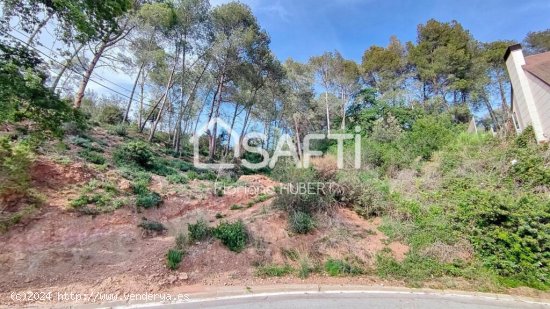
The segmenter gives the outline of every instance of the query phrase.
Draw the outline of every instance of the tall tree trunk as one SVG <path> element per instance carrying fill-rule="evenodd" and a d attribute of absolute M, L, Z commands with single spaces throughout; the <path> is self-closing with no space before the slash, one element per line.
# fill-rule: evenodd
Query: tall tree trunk
<path fill-rule="evenodd" d="M 127 107 L 125 112 L 124 117 L 122 122 L 124 123 L 128 121 L 129 113 L 131 108 L 134 95 L 135 91 L 139 81 L 141 75 L 145 64 L 143 62 L 140 67 L 138 73 L 138 74 L 135 80 Z"/>
<path fill-rule="evenodd" d="M 183 118 L 184 114 L 185 106 L 183 101 L 185 94 L 185 85 L 186 63 L 186 58 L 187 52 L 186 45 L 187 35 L 185 32 L 182 39 L 183 40 L 182 63 L 182 72 L 181 83 L 180 88 L 181 86 L 180 97 L 181 95 L 180 102 L 180 107 L 178 115 L 175 134 L 174 139 L 172 146 L 174 151 L 179 151 L 180 145 Z"/>
<path fill-rule="evenodd" d="M 74 108 L 79 109 L 81 105 L 87 85 L 96 66 L 103 54 L 106 50 L 119 42 L 127 36 L 131 32 L 132 28 L 125 24 L 116 33 L 112 31 L 106 34 L 103 39 L 102 39 L 98 49 L 95 51 L 94 56 L 84 75 L 78 91 L 75 98 L 74 103 Z"/>
<path fill-rule="evenodd" d="M 345 131 L 346 127 L 346 95 L 344 90 L 342 88 L 342 123 L 341 127 L 342 131 Z"/>
<path fill-rule="evenodd" d="M 44 20 L 40 22 L 36 28 L 27 40 L 26 45 L 31 45 L 33 42 L 35 38 L 40 32 L 42 28 L 46 25 L 53 16 L 53 11 L 49 13 L 48 14 Z"/>
<path fill-rule="evenodd" d="M 238 112 L 239 104 L 235 104 L 235 108 L 234 113 L 232 118 L 231 127 L 231 133 L 233 130 L 234 126 Z M 229 134 L 228 139 L 228 143 L 224 151 L 224 157 L 228 157 L 227 156 L 229 152 L 232 135 L 233 134 Z"/>
<path fill-rule="evenodd" d="M 328 98 L 328 91 L 329 90 L 325 91 L 325 95 L 326 111 L 326 115 L 327 129 L 327 133 L 329 136 L 331 131 L 330 126 L 331 128 L 330 119 L 329 105 Z"/>
<path fill-rule="evenodd" d="M 225 80 L 225 73 L 222 73 L 219 80 L 217 90 L 213 99 L 211 110 L 209 116 L 208 125 L 213 118 L 217 118 L 219 111 L 219 105 L 221 104 L 223 93 L 223 87 Z M 213 130 L 209 130 L 209 154 L 208 158 L 210 162 L 214 157 L 216 149 L 216 144 L 217 126 L 215 123 Z"/>
<path fill-rule="evenodd" d="M 166 88 L 165 92 L 163 96 L 163 102 L 157 115 L 156 119 L 153 124 L 151 128 L 150 134 L 148 140 L 150 142 L 153 140 L 158 124 L 161 120 L 164 109 L 168 100 L 169 90 L 170 92 L 171 87 L 173 84 L 173 80 L 178 61 L 176 60 L 172 69 Z"/>
<path fill-rule="evenodd" d="M 489 97 L 488 99 L 485 95 L 483 98 L 483 101 L 485 104 L 489 113 L 495 128 L 495 131 L 499 131 L 500 129 L 500 125 L 497 118 L 493 108 L 490 102 Z"/>
<path fill-rule="evenodd" d="M 81 105 L 87 85 L 96 66 L 108 46 L 107 44 L 108 42 L 104 40 L 101 44 L 98 50 L 96 51 L 92 60 L 85 72 L 78 91 L 75 98 L 74 103 L 74 108 L 79 109 Z"/>
<path fill-rule="evenodd" d="M 300 159 L 301 161 L 303 157 L 301 145 L 301 139 L 300 135 L 299 126 L 296 118 L 294 114 L 293 117 L 296 133 L 296 142 L 298 153 Z"/>
<path fill-rule="evenodd" d="M 138 115 L 139 120 L 138 121 L 138 130 L 142 130 L 141 129 L 143 122 L 143 115 L 144 95 L 144 89 L 145 83 L 146 77 L 145 79 L 145 74 L 142 74 L 140 86 L 140 103 Z"/>
<path fill-rule="evenodd" d="M 62 77 L 71 64 L 72 64 L 73 60 L 83 48 L 85 44 L 80 44 L 66 61 L 65 65 L 62 66 L 61 70 L 58 74 L 51 87 L 52 91 L 55 91 Z"/>

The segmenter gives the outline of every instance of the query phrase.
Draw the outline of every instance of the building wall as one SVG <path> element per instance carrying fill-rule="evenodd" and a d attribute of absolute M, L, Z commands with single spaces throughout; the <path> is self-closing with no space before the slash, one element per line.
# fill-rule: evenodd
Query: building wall
<path fill-rule="evenodd" d="M 542 81 L 531 74 L 526 72 L 527 77 L 529 81 L 529 85 L 535 102 L 544 134 L 546 138 L 550 138 L 550 87 Z"/>
<path fill-rule="evenodd" d="M 522 52 L 521 50 L 512 52 L 512 53 L 507 61 L 507 65 L 511 83 L 514 91 L 513 104 L 513 111 L 516 115 L 520 129 L 519 132 L 521 132 L 527 127 L 532 124 L 530 114 L 527 108 L 526 94 L 522 86 L 521 80 L 523 73 L 523 69 L 520 67 L 525 64 L 523 54 L 517 54 Z M 520 68 L 521 72 L 518 71 L 518 67 Z"/>
<path fill-rule="evenodd" d="M 527 76 L 531 74 L 524 71 L 522 66 L 526 65 L 522 50 L 517 48 L 510 51 L 506 63 L 514 93 L 513 111 L 515 111 L 518 119 L 519 117 L 520 132 L 531 124 L 538 142 L 548 142 L 549 138 L 549 134 L 545 134 L 542 124 L 542 119 L 533 95 L 532 87 L 536 89 L 539 97 L 543 96 L 543 103 L 546 90 L 537 88 L 539 86 Z M 545 118 L 545 122 L 549 122 Z"/>

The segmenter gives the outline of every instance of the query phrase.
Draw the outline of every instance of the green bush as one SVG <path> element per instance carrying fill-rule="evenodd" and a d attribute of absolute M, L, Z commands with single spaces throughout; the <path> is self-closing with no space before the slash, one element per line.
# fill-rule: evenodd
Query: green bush
<path fill-rule="evenodd" d="M 335 277 L 336 276 L 342 276 L 359 275 L 364 273 L 363 269 L 357 261 L 350 259 L 343 260 L 337 259 L 330 259 L 325 262 L 324 268 L 327 273 L 331 276 Z"/>
<path fill-rule="evenodd" d="M 291 231 L 298 234 L 307 234 L 314 230 L 316 226 L 315 222 L 312 216 L 307 213 L 299 211 L 291 212 L 289 216 L 289 226 Z"/>
<path fill-rule="evenodd" d="M 46 84 L 48 78 L 47 67 L 37 53 L 23 43 L 12 47 L 3 40 L 0 44 L 0 125 L 7 123 L 16 124 L 20 127 L 35 135 L 54 135 L 59 137 L 63 135 L 63 123 L 71 119 L 82 119 L 81 112 L 72 109 L 67 100 L 62 100 Z"/>
<path fill-rule="evenodd" d="M 109 129 L 109 134 L 116 135 L 122 137 L 126 137 L 128 134 L 128 126 L 125 124 L 117 124 Z"/>
<path fill-rule="evenodd" d="M 147 169 L 153 168 L 153 166 L 155 155 L 149 145 L 143 142 L 139 141 L 132 141 L 118 147 L 113 153 L 113 158 L 117 165 L 122 166 L 132 166 L 132 165 L 141 167 Z"/>
<path fill-rule="evenodd" d="M 182 251 L 186 249 L 188 243 L 188 239 L 185 233 L 178 233 L 175 240 L 176 247 L 178 250 L 182 250 Z"/>
<path fill-rule="evenodd" d="M 141 223 L 137 226 L 147 231 L 158 232 L 163 232 L 167 230 L 165 226 L 161 223 L 143 218 L 141 222 Z"/>
<path fill-rule="evenodd" d="M 192 170 L 192 171 L 187 172 L 187 178 L 192 181 L 193 180 L 198 179 L 199 176 L 197 172 Z"/>
<path fill-rule="evenodd" d="M 183 251 L 175 249 L 170 249 L 167 254 L 167 266 L 169 269 L 174 270 L 178 269 L 183 257 Z"/>
<path fill-rule="evenodd" d="M 191 163 L 183 161 L 177 161 L 177 167 L 180 171 L 185 172 L 187 172 L 193 170 L 194 167 L 193 166 Z"/>
<path fill-rule="evenodd" d="M 105 164 L 106 160 L 104 156 L 101 154 L 97 152 L 90 150 L 87 149 L 79 152 L 79 156 L 86 160 L 86 161 L 91 163 L 100 165 Z"/>
<path fill-rule="evenodd" d="M 185 175 L 181 174 L 175 174 L 171 175 L 168 175 L 166 178 L 169 183 L 174 184 L 186 184 L 190 181 L 188 179 Z"/>
<path fill-rule="evenodd" d="M 153 162 L 152 166 L 149 169 L 151 172 L 157 175 L 166 177 L 170 175 L 174 175 L 178 174 L 178 171 L 171 166 L 172 163 L 168 160 L 159 158 L 156 158 Z"/>
<path fill-rule="evenodd" d="M 30 147 L 23 143 L 19 143 L 9 142 L 7 138 L 0 138 L 0 205 L 0 209 L 2 209 L 13 203 L 17 203 L 21 199 L 27 196 L 30 183 L 30 167 L 33 160 L 33 156 Z"/>
<path fill-rule="evenodd" d="M 270 264 L 268 265 L 264 265 L 257 267 L 255 274 L 259 277 L 282 277 L 293 273 L 294 270 L 290 265 L 286 264 L 282 265 Z"/>
<path fill-rule="evenodd" d="M 305 169 L 299 169 L 295 167 L 279 167 L 274 170 L 275 178 L 281 181 L 290 181 L 284 186 L 276 189 L 277 194 L 274 200 L 273 205 L 290 213 L 299 211 L 306 213 L 314 213 L 328 210 L 336 204 L 333 193 L 331 190 L 316 187 L 320 180 L 316 172 L 313 168 Z M 312 190 L 307 190 L 309 185 Z"/>
<path fill-rule="evenodd" d="M 451 119 L 448 115 L 430 116 L 432 115 L 417 119 L 413 126 L 411 132 L 407 133 L 405 143 L 408 147 L 409 151 L 425 159 L 430 159 L 433 152 L 440 149 L 453 137 L 454 129 Z"/>
<path fill-rule="evenodd" d="M 123 110 L 118 106 L 114 104 L 110 103 L 112 104 L 106 104 L 101 107 L 99 113 L 97 117 L 98 121 L 99 121 L 106 124 L 110 124 L 114 125 L 119 123 L 122 122 L 124 114 Z"/>
<path fill-rule="evenodd" d="M 355 172 L 347 171 L 337 173 L 337 180 L 338 188 L 336 196 L 339 201 L 343 204 L 351 207 L 360 215 L 366 218 L 374 216 L 379 216 L 385 214 L 391 206 L 391 197 L 389 184 L 385 181 L 381 180 L 372 173 L 364 172 Z"/>
<path fill-rule="evenodd" d="M 498 275 L 508 278 L 510 282 L 517 282 L 513 285 L 524 284 L 532 287 L 541 288 L 550 287 L 550 235 L 549 231 L 550 213 L 550 200 L 528 194 L 521 196 L 512 196 L 498 195 L 491 192 L 476 190 L 470 190 L 462 193 L 458 203 L 457 218 L 470 237 L 472 244 L 487 266 L 494 270 Z"/>
<path fill-rule="evenodd" d="M 230 210 L 239 210 L 243 209 L 243 206 L 235 204 L 233 204 L 232 206 L 231 204 Z"/>
<path fill-rule="evenodd" d="M 228 247 L 232 251 L 237 252 L 241 252 L 245 247 L 247 243 L 249 238 L 248 233 L 244 224 L 242 221 L 237 221 L 233 223 L 224 222 L 220 223 L 213 231 L 213 235 L 217 238 L 221 240 L 224 245 Z"/>
<path fill-rule="evenodd" d="M 202 241 L 207 239 L 210 238 L 212 232 L 206 221 L 202 219 L 201 219 L 196 222 L 197 223 L 192 224 L 188 224 L 189 237 L 191 241 L 195 242 L 198 241 Z"/>
<path fill-rule="evenodd" d="M 158 193 L 149 191 L 147 192 L 143 192 L 136 196 L 136 206 L 139 207 L 147 209 L 159 206 L 162 202 L 162 198 Z"/>

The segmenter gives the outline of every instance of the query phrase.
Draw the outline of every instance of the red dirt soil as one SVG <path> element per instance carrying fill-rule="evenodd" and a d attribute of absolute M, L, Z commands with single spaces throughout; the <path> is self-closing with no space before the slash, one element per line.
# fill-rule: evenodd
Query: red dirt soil
<path fill-rule="evenodd" d="M 261 192 L 271 193 L 277 183 L 264 176 L 245 176 L 240 179 L 239 186 L 227 190 L 223 197 L 214 196 L 208 188 L 213 183 L 194 181 L 185 193 L 174 189 L 161 178 L 154 177 L 152 188 L 165 194 L 162 207 L 137 212 L 129 207 L 93 217 L 81 215 L 67 208 L 69 199 L 75 197 L 74 186 L 81 186 L 96 176 L 93 171 L 80 164 L 59 165 L 40 157 L 32 171 L 34 185 L 45 197 L 46 202 L 32 219 L 16 226 L 0 237 L 0 305 L 22 305 L 11 300 L 10 293 L 19 291 L 88 293 L 92 291 L 110 293 L 136 293 L 183 290 L 187 293 L 200 290 L 207 285 L 219 286 L 228 285 L 246 286 L 290 283 L 371 284 L 385 282 L 374 277 L 334 278 L 316 275 L 304 280 L 293 277 L 266 279 L 256 277 L 254 265 L 265 263 L 282 263 L 289 262 L 282 249 L 296 249 L 298 253 L 318 258 L 331 256 L 337 258 L 352 254 L 368 265 L 372 265 L 374 254 L 389 246 L 397 259 L 403 259 L 409 247 L 399 243 L 387 243 L 387 239 L 378 229 L 381 220 L 365 220 L 350 210 L 340 209 L 333 216 L 323 218 L 319 228 L 310 235 L 291 235 L 287 228 L 286 213 L 272 208 L 270 200 L 239 210 L 229 210 L 233 204 L 245 206 Z M 174 244 L 176 234 L 187 229 L 187 224 L 203 217 L 212 225 L 217 225 L 216 213 L 224 215 L 224 220 L 232 221 L 242 219 L 246 224 L 253 239 L 247 249 L 238 254 L 230 251 L 215 240 L 195 244 L 189 247 L 179 269 L 173 272 L 165 267 L 165 254 Z M 148 238 L 143 236 L 138 224 L 143 217 L 163 223 L 169 229 L 166 234 Z M 121 187 L 125 182 L 119 181 Z"/>

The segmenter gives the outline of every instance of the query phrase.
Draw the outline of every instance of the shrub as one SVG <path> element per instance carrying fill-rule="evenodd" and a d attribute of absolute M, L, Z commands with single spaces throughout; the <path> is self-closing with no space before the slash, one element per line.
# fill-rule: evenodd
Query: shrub
<path fill-rule="evenodd" d="M 123 120 L 124 113 L 122 109 L 116 105 L 114 104 L 105 104 L 105 105 L 101 107 L 98 116 L 98 121 L 99 121 L 106 124 L 111 124 L 113 125 L 119 123 Z"/>
<path fill-rule="evenodd" d="M 86 161 L 91 163 L 100 165 L 105 164 L 106 160 L 103 156 L 103 155 L 97 152 L 90 150 L 87 149 L 80 152 L 79 151 L 79 156 L 86 160 Z"/>
<path fill-rule="evenodd" d="M 282 277 L 291 274 L 294 270 L 290 265 L 286 264 L 282 265 L 270 264 L 269 265 L 265 265 L 259 266 L 256 270 L 256 276 L 263 277 Z"/>
<path fill-rule="evenodd" d="M 120 146 L 113 152 L 113 158 L 116 163 L 121 166 L 128 165 L 133 165 L 148 169 L 152 167 L 154 162 L 154 153 L 148 144 L 140 141 L 134 141 L 127 143 Z"/>
<path fill-rule="evenodd" d="M 172 270 L 176 270 L 179 266 L 182 260 L 183 256 L 183 251 L 175 249 L 169 249 L 168 253 L 167 254 L 167 267 Z"/>
<path fill-rule="evenodd" d="M 156 158 L 149 169 L 151 172 L 157 175 L 166 177 L 170 175 L 174 175 L 178 174 L 178 171 L 170 166 L 171 164 L 172 163 L 168 160 L 159 158 Z"/>
<path fill-rule="evenodd" d="M 196 241 L 202 241 L 208 239 L 211 235 L 212 232 L 206 221 L 202 219 L 201 219 L 196 222 L 197 223 L 192 224 L 188 224 L 189 237 L 191 241 L 195 242 Z"/>
<path fill-rule="evenodd" d="M 17 123 L 19 127 L 26 126 L 32 134 L 52 134 L 56 136 L 62 136 L 63 132 L 62 126 L 63 122 L 80 116 L 79 112 L 73 110 L 66 100 L 62 100 L 46 84 L 48 77 L 46 67 L 38 54 L 24 45 L 10 46 L 3 41 L 0 45 L 0 125 L 7 123 Z"/>
<path fill-rule="evenodd" d="M 453 127 L 450 116 L 445 115 L 438 116 L 426 116 L 419 119 L 414 123 L 411 131 L 406 136 L 406 141 L 405 142 L 411 152 L 425 159 L 430 159 L 433 152 L 438 150 L 450 140 L 453 134 Z"/>
<path fill-rule="evenodd" d="M 125 124 L 117 124 L 109 129 L 109 134 L 116 135 L 122 137 L 126 137 L 128 134 L 128 126 Z"/>
<path fill-rule="evenodd" d="M 513 281 L 533 287 L 542 288 L 550 286 L 550 254 L 550 235 L 548 231 L 548 222 L 550 222 L 550 202 L 542 198 L 528 194 L 516 197 L 501 195 L 479 190 L 468 190 L 460 197 L 457 217 L 469 234 L 472 244 L 487 266 L 488 266 L 501 276 L 509 278 Z"/>
<path fill-rule="evenodd" d="M 233 223 L 221 222 L 213 231 L 213 235 L 217 238 L 221 240 L 224 245 L 228 247 L 232 251 L 237 252 L 241 252 L 245 247 L 248 241 L 249 236 L 245 226 L 243 222 L 239 220 Z"/>
<path fill-rule="evenodd" d="M 199 176 L 197 172 L 192 170 L 187 173 L 187 177 L 189 180 L 193 180 L 198 179 L 198 175 Z"/>
<path fill-rule="evenodd" d="M 174 184 L 187 184 L 189 181 L 185 175 L 181 174 L 174 174 L 172 175 L 168 175 L 166 178 L 169 183 Z"/>
<path fill-rule="evenodd" d="M 292 212 L 289 216 L 289 226 L 291 230 L 295 233 L 302 234 L 307 234 L 314 230 L 316 226 L 315 222 L 311 215 L 304 212 L 298 211 L 296 212 Z"/>
<path fill-rule="evenodd" d="M 359 275 L 364 273 L 363 269 L 359 266 L 357 261 L 352 261 L 348 259 L 344 260 L 338 259 L 328 259 L 325 263 L 324 267 L 326 272 L 331 276 L 342 276 L 355 275 Z"/>
<path fill-rule="evenodd" d="M 239 210 L 243 209 L 243 206 L 235 204 L 233 204 L 230 208 L 230 210 Z"/>
<path fill-rule="evenodd" d="M 137 207 L 141 207 L 147 209 L 158 206 L 162 203 L 162 199 L 160 195 L 159 194 L 155 192 L 147 191 L 148 192 L 143 192 L 138 195 L 136 199 L 136 205 Z"/>
<path fill-rule="evenodd" d="M 337 174 L 338 190 L 336 196 L 339 201 L 344 204 L 352 207 L 360 215 L 366 218 L 374 216 L 379 216 L 386 213 L 391 204 L 390 191 L 389 184 L 385 181 L 379 179 L 373 174 L 365 172 L 355 172 L 347 171 Z"/>
<path fill-rule="evenodd" d="M 188 243 L 188 239 L 186 235 L 185 234 L 180 232 L 176 237 L 175 241 L 176 247 L 178 250 L 182 250 L 182 251 L 186 248 Z"/>
<path fill-rule="evenodd" d="M 207 170 L 203 171 L 199 171 L 199 173 L 197 177 L 199 180 L 214 181 L 217 179 L 217 176 L 213 171 Z"/>
<path fill-rule="evenodd" d="M 4 210 L 5 207 L 15 204 L 22 198 L 26 197 L 28 194 L 30 179 L 29 170 L 33 160 L 33 156 L 30 148 L 28 145 L 21 143 L 10 143 L 7 138 L 0 138 L 0 206 L 0 210 Z"/>
<path fill-rule="evenodd" d="M 187 172 L 193 170 L 193 165 L 191 163 L 183 161 L 178 161 L 177 166 L 179 170 L 183 172 Z"/>
<path fill-rule="evenodd" d="M 306 257 L 304 257 L 299 260 L 298 277 L 302 279 L 305 279 L 309 277 L 312 272 L 314 272 L 318 271 L 317 267 L 311 264 L 310 260 Z"/>
<path fill-rule="evenodd" d="M 164 232 L 166 229 L 166 227 L 161 223 L 143 218 L 141 223 L 137 226 L 147 231 L 160 232 Z"/>
<path fill-rule="evenodd" d="M 289 183 L 283 187 L 277 189 L 277 194 L 273 204 L 277 207 L 283 209 L 289 213 L 299 211 L 307 213 L 313 213 L 321 211 L 325 211 L 335 205 L 334 195 L 328 190 L 318 190 L 315 188 L 307 191 L 308 185 L 314 186 L 320 182 L 314 168 L 302 169 L 284 167 L 282 168 L 277 168 L 274 172 L 277 178 L 284 182 L 288 179 Z M 305 186 L 306 190 L 302 190 Z M 286 172 L 281 172 L 286 169 Z M 295 177 L 289 179 L 288 177 Z"/>

